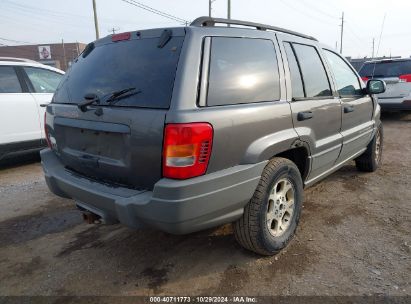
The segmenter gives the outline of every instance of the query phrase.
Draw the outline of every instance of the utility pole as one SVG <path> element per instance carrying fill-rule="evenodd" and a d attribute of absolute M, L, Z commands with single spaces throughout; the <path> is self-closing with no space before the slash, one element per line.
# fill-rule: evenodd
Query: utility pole
<path fill-rule="evenodd" d="M 217 0 L 209 0 L 209 17 L 212 17 L 212 4 Z"/>
<path fill-rule="evenodd" d="M 96 4 L 96 0 L 92 0 L 93 4 L 94 20 L 95 25 L 96 39 L 99 39 L 99 35 L 98 22 L 97 13 Z"/>
<path fill-rule="evenodd" d="M 374 59 L 375 45 L 375 38 L 373 38 L 372 45 L 372 59 Z"/>
<path fill-rule="evenodd" d="M 66 72 L 67 68 L 67 63 L 66 54 L 64 41 L 62 38 L 62 45 L 63 53 L 64 69 Z"/>
<path fill-rule="evenodd" d="M 342 54 L 343 48 L 343 40 L 344 24 L 344 12 L 342 12 L 341 25 L 341 31 L 340 46 L 340 54 Z"/>
<path fill-rule="evenodd" d="M 227 19 L 230 20 L 231 18 L 231 0 L 227 0 Z M 228 24 L 228 27 L 230 27 L 230 24 Z"/>

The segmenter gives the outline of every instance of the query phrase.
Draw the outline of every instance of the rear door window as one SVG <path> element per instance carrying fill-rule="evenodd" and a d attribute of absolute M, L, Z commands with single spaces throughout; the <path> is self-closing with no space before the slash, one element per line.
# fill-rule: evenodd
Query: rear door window
<path fill-rule="evenodd" d="M 387 61 L 378 62 L 374 63 L 366 63 L 360 70 L 359 74 L 363 77 L 398 77 L 404 75 L 411 74 L 411 60 L 397 61 L 391 61 L 387 60 Z"/>
<path fill-rule="evenodd" d="M 242 38 L 212 37 L 207 105 L 212 106 L 262 102 L 280 100 L 280 88 L 278 64 L 275 48 L 272 41 L 261 39 Z"/>
<path fill-rule="evenodd" d="M 22 89 L 14 68 L 10 66 L 0 66 L 0 93 L 21 93 Z"/>
<path fill-rule="evenodd" d="M 292 97 L 293 99 L 304 98 L 305 96 L 302 78 L 300 70 L 294 52 L 290 43 L 284 43 L 284 46 L 286 51 L 288 63 L 291 79 L 292 93 Z"/>
<path fill-rule="evenodd" d="M 327 75 L 323 64 L 318 52 L 314 46 L 305 45 L 299 44 L 294 43 L 293 46 L 301 71 L 303 79 L 305 91 L 305 98 L 311 98 L 332 96 L 332 93 Z"/>
<path fill-rule="evenodd" d="M 102 99 L 114 92 L 134 87 L 139 94 L 130 94 L 126 97 L 115 101 L 115 106 L 158 108 L 169 108 L 171 100 L 177 66 L 184 38 L 183 36 L 173 36 L 164 47 L 159 47 L 159 38 L 147 38 L 116 42 L 98 44 L 88 52 L 79 57 L 66 74 L 55 95 L 54 102 L 59 103 L 68 103 L 77 104 L 83 101 L 86 94 L 95 94 Z"/>
<path fill-rule="evenodd" d="M 357 76 L 345 61 L 338 55 L 328 50 L 324 50 L 327 60 L 330 65 L 331 69 L 333 72 L 336 82 L 337 86 L 337 90 L 340 96 L 344 97 L 345 96 L 349 96 L 362 95 L 362 91 L 361 89 L 359 80 Z"/>
<path fill-rule="evenodd" d="M 40 68 L 30 67 L 24 67 L 24 69 L 27 74 L 30 81 L 31 82 L 36 93 L 54 93 L 57 87 L 64 75 L 48 70 Z"/>

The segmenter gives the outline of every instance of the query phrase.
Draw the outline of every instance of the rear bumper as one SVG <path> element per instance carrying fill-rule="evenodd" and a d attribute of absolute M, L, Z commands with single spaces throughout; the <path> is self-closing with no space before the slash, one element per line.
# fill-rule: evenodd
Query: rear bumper
<path fill-rule="evenodd" d="M 404 100 L 404 98 L 379 98 L 378 101 L 379 105 L 380 105 L 382 110 L 411 110 L 411 99 L 409 100 Z"/>
<path fill-rule="evenodd" d="M 148 226 L 167 232 L 175 234 L 184 234 L 205 229 L 234 221 L 241 217 L 244 207 L 251 198 L 257 186 L 266 162 L 248 165 L 241 165 L 202 176 L 182 181 L 167 179 L 162 179 L 155 184 L 153 191 L 142 191 L 107 185 L 82 177 L 66 169 L 50 149 L 41 150 L 41 158 L 47 184 L 51 191 L 58 196 L 74 199 L 80 207 L 100 215 L 106 222 L 119 222 L 133 228 Z"/>

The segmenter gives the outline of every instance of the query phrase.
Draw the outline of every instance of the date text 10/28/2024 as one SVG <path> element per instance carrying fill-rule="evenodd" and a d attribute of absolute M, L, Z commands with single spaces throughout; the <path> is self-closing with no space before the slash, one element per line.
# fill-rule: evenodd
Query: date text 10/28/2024
<path fill-rule="evenodd" d="M 198 296 L 194 297 L 186 296 L 177 297 L 179 296 L 159 296 L 155 297 L 150 297 L 149 300 L 150 303 L 257 303 L 257 298 L 253 297 L 242 296 L 224 297 L 225 296 L 220 297 Z"/>

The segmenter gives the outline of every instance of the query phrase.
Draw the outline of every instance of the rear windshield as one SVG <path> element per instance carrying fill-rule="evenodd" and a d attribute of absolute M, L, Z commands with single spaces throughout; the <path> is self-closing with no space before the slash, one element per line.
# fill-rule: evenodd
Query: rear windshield
<path fill-rule="evenodd" d="M 411 61 L 409 60 L 407 61 L 392 61 L 373 63 L 367 63 L 360 69 L 359 74 L 363 77 L 365 76 L 370 77 L 374 75 L 376 77 L 399 77 L 400 75 L 411 74 Z M 373 70 L 375 65 L 375 71 Z"/>
<path fill-rule="evenodd" d="M 135 88 L 138 94 L 130 94 L 124 98 L 116 100 L 114 106 L 129 106 L 155 108 L 169 108 L 178 61 L 184 37 L 172 37 L 164 47 L 159 47 L 159 38 L 152 38 L 138 39 L 98 45 L 86 56 L 79 56 L 78 61 L 72 65 L 58 89 L 54 97 L 54 103 L 64 103 L 77 104 L 85 100 L 84 95 L 89 94 L 96 94 L 103 102 L 105 97 L 116 91 L 131 88 Z"/>

